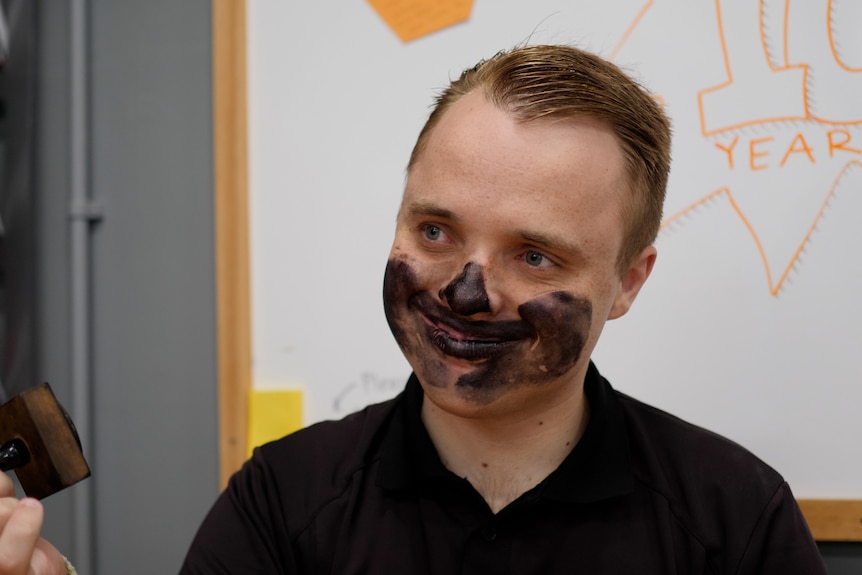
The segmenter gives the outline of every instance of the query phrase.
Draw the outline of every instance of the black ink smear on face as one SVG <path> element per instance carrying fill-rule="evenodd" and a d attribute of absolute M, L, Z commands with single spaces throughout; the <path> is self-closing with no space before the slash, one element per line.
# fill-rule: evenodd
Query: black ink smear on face
<path fill-rule="evenodd" d="M 491 311 L 489 298 L 486 292 L 481 267 L 471 261 L 465 267 L 461 274 L 457 277 L 444 289 L 440 291 L 440 298 L 445 300 L 453 311 L 459 315 L 468 316 L 478 313 Z"/>
<path fill-rule="evenodd" d="M 444 386 L 448 370 L 445 359 L 426 334 L 427 325 L 418 314 L 409 310 L 409 300 L 420 292 L 417 275 L 413 269 L 406 261 L 393 259 L 388 261 L 384 277 L 383 300 L 386 319 L 398 345 L 421 381 L 440 387 Z"/>
<path fill-rule="evenodd" d="M 511 388 L 546 383 L 563 375 L 577 364 L 587 340 L 591 326 L 592 306 L 588 300 L 577 298 L 567 292 L 559 291 L 540 296 L 519 306 L 519 314 L 535 331 L 537 339 L 521 345 L 518 349 L 490 360 L 471 372 L 463 375 L 457 380 L 457 386 L 463 388 L 476 401 L 489 403 Z"/>
<path fill-rule="evenodd" d="M 384 275 L 383 294 L 384 312 L 391 331 L 402 350 L 407 352 L 406 323 L 406 306 L 402 305 L 416 289 L 416 276 L 413 270 L 406 262 L 392 259 L 388 261 Z"/>
<path fill-rule="evenodd" d="M 590 332 L 592 312 L 591 303 L 568 292 L 560 291 L 543 294 L 518 306 L 519 320 L 501 321 L 470 321 L 453 313 L 424 286 L 415 272 L 404 260 L 389 260 L 384 281 L 384 306 L 388 322 L 397 341 L 422 382 L 428 385 L 443 387 L 453 384 L 467 399 L 486 405 L 512 388 L 546 383 L 563 375 L 577 364 Z M 446 356 L 473 362 L 476 368 L 452 382 L 450 369 L 446 363 Z M 475 273 L 466 268 L 463 273 L 437 294 L 448 303 L 459 294 L 449 296 L 445 291 L 459 282 L 476 285 Z"/>

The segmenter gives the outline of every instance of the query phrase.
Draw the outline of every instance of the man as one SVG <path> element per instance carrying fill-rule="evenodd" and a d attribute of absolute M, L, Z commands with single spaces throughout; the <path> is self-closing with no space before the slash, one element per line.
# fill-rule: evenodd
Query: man
<path fill-rule="evenodd" d="M 440 97 L 413 151 L 383 289 L 387 320 L 414 372 L 402 396 L 339 421 L 320 424 L 259 449 L 216 503 L 190 550 L 182 573 L 431 573 L 713 573 L 756 574 L 825 573 L 819 554 L 786 483 L 773 470 L 736 445 L 613 391 L 589 360 L 606 320 L 625 315 L 652 270 L 670 159 L 670 127 L 661 109 L 646 92 L 611 63 L 568 46 L 529 46 L 500 54 L 464 72 Z"/>
<path fill-rule="evenodd" d="M 502 53 L 468 70 L 442 93 L 413 151 L 383 289 L 386 318 L 414 373 L 401 396 L 338 421 L 319 424 L 258 449 L 221 496 L 202 525 L 182 568 L 184 574 L 402 573 L 407 574 L 497 573 L 780 574 L 825 574 L 819 554 L 786 483 L 776 472 L 736 445 L 614 391 L 589 360 L 605 321 L 625 315 L 651 272 L 670 159 L 670 127 L 661 109 L 645 91 L 610 63 L 572 47 L 529 46 Z"/>

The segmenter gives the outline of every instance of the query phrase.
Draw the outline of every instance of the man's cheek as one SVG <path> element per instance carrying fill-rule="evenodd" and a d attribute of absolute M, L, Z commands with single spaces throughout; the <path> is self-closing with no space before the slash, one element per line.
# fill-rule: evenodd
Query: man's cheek
<path fill-rule="evenodd" d="M 519 309 L 520 316 L 533 326 L 539 338 L 539 343 L 533 351 L 533 356 L 548 375 L 560 375 L 575 365 L 578 361 L 589 337 L 592 318 L 592 305 L 589 300 L 576 297 L 568 292 L 558 291 L 540 297 L 521 305 Z"/>
<path fill-rule="evenodd" d="M 384 304 L 388 309 L 399 303 L 403 304 L 410 295 L 416 291 L 417 278 L 414 269 L 403 259 L 390 259 L 387 264 L 384 276 L 383 289 L 383 294 Z"/>
<path fill-rule="evenodd" d="M 410 296 L 415 293 L 416 275 L 412 268 L 406 261 L 399 259 L 390 259 L 387 264 L 384 276 L 383 289 L 383 300 L 385 316 L 392 332 L 399 345 L 403 348 L 407 347 L 407 302 Z"/>
<path fill-rule="evenodd" d="M 410 306 L 411 299 L 418 294 L 426 291 L 426 283 L 423 279 L 421 265 L 417 267 L 416 262 L 405 257 L 394 257 L 387 262 L 383 285 L 383 301 L 385 315 L 391 331 L 400 347 L 405 351 L 415 348 L 420 343 L 417 330 L 419 326 L 416 325 L 419 320 L 415 311 L 411 313 Z"/>

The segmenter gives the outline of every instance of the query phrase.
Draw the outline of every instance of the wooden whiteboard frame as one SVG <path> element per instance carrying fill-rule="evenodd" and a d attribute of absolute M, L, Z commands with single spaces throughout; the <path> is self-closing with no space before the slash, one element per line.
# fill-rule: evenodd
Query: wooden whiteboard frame
<path fill-rule="evenodd" d="M 218 343 L 220 484 L 224 487 L 232 473 L 238 470 L 246 457 L 247 415 L 247 399 L 251 384 L 251 331 L 248 198 L 248 148 L 246 58 L 246 0 L 212 0 L 213 24 L 214 145 L 215 171 Z M 837 500 L 801 499 L 799 503 L 815 539 L 820 541 L 862 542 L 862 500 Z"/>
<path fill-rule="evenodd" d="M 247 128 L 246 35 L 246 0 L 212 0 L 213 103 L 214 119 L 213 123 L 215 216 L 217 328 L 220 478 L 220 487 L 226 486 L 228 478 L 241 466 L 246 457 L 248 391 L 251 386 L 250 271 L 249 256 Z"/>

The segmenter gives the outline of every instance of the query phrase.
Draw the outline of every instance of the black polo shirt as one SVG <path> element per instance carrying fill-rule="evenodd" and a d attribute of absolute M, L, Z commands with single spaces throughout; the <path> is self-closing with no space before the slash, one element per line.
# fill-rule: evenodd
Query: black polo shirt
<path fill-rule="evenodd" d="M 605 573 L 610 574 L 703 574 L 813 575 L 827 572 L 787 484 L 776 472 L 738 445 L 614 391 L 592 364 L 584 383 L 591 416 L 585 434 L 557 471 L 495 515 L 467 481 L 444 468 L 419 417 L 424 393 L 414 375 L 400 396 L 337 421 L 318 424 L 256 450 L 251 460 L 231 480 L 199 530 L 181 574 L 408 574 L 412 575 Z"/>

